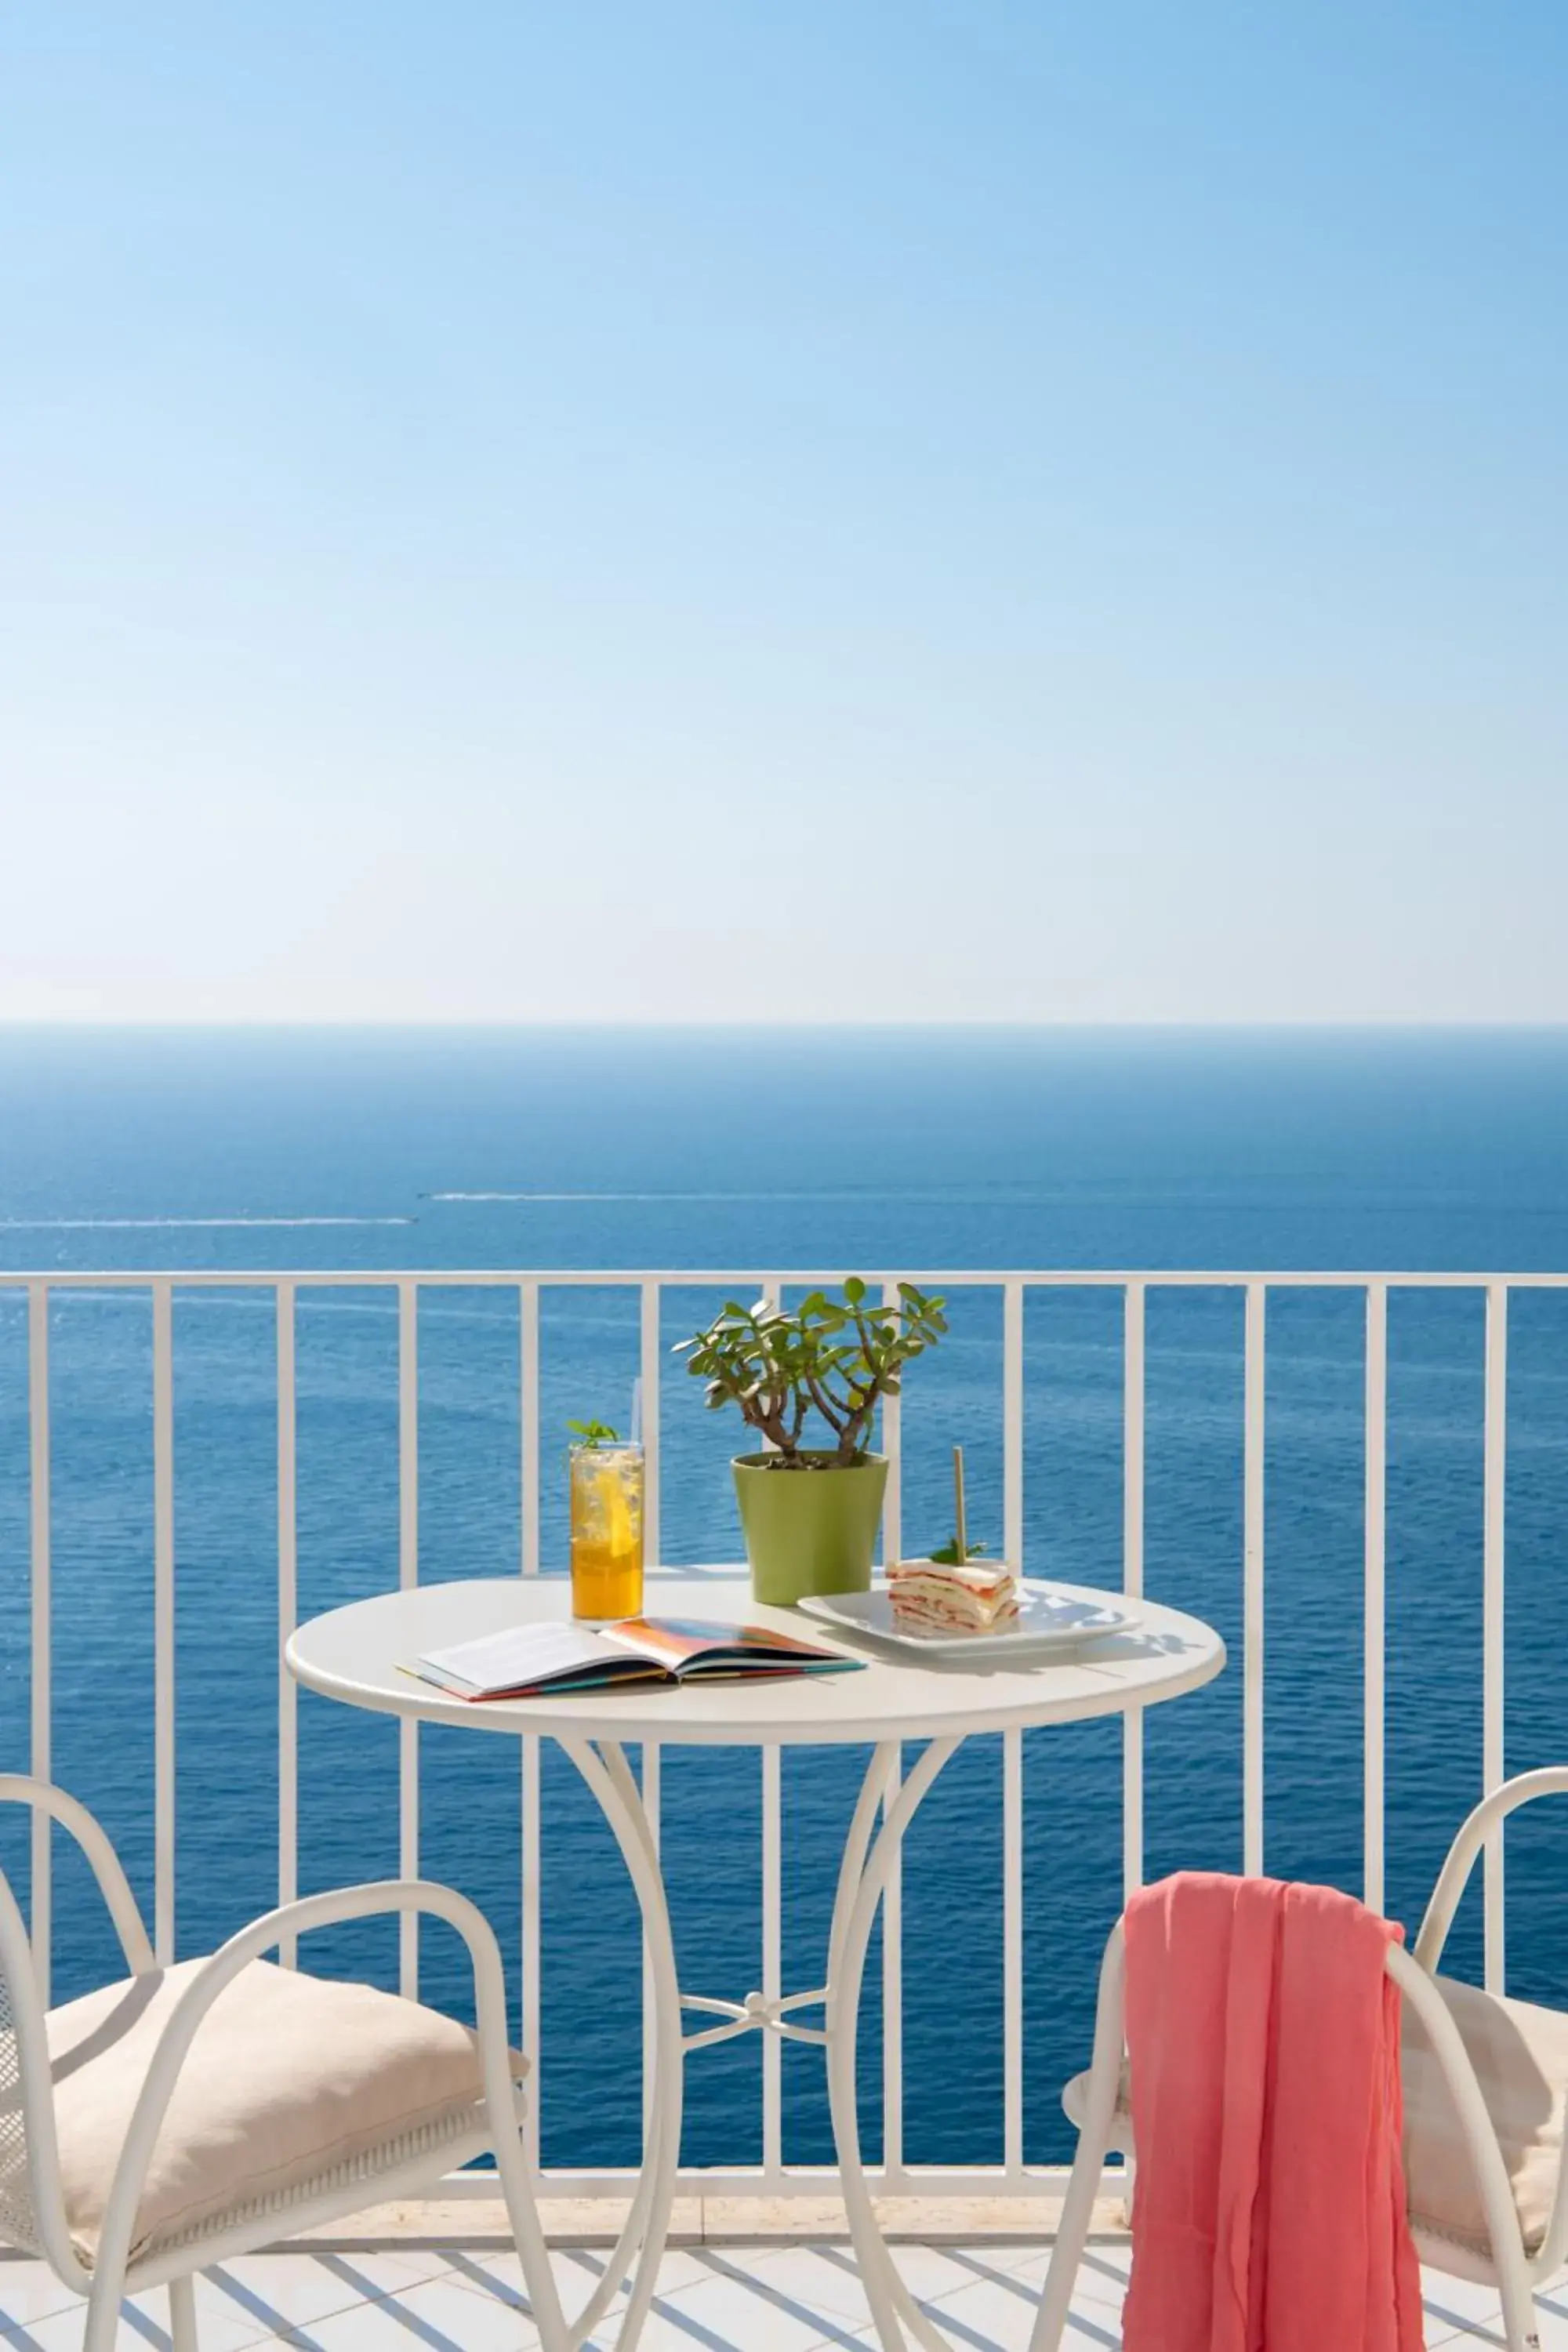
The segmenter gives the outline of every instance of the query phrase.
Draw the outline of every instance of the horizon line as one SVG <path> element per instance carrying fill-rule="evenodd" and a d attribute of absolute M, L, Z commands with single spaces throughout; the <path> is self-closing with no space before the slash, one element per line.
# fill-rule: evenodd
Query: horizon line
<path fill-rule="evenodd" d="M 248 1015 L 206 1019 L 150 1016 L 6 1016 L 0 1013 L 0 1040 L 9 1035 L 230 1034 L 237 1031 L 263 1034 L 430 1034 L 502 1035 L 542 1034 L 838 1035 L 961 1034 L 1032 1034 L 1306 1033 L 1501 1034 L 1568 1032 L 1568 1016 L 1509 1016 L 1284 1015 L 1213 1019 L 1148 1016 L 1055 1020 L 975 1016 L 939 1019 L 796 1020 L 659 1020 L 634 1016 L 585 1019 L 398 1016 L 323 1018 Z"/>

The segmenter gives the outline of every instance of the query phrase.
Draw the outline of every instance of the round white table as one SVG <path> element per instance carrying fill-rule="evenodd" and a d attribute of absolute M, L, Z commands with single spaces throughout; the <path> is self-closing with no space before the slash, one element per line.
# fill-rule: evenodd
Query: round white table
<path fill-rule="evenodd" d="M 654 2020 L 653 2074 L 642 2174 L 618 2246 L 572 2333 L 579 2344 L 592 2332 L 626 2274 L 636 2270 L 622 2324 L 621 2352 L 632 2351 L 650 2302 L 673 2205 L 679 2154 L 683 2061 L 689 2049 L 752 2028 L 826 2044 L 831 2111 L 847 2221 L 870 2306 L 886 2352 L 906 2352 L 905 2326 L 928 2352 L 948 2350 L 903 2284 L 877 2223 L 860 2155 L 856 2092 L 856 2021 L 867 1950 L 878 1907 L 909 1823 L 942 1768 L 969 1735 L 1087 1719 L 1173 1698 L 1209 1682 L 1226 1664 L 1222 1639 L 1199 1620 L 1144 1600 L 1139 1627 L 1053 1662 L 999 1665 L 977 1659 L 910 1661 L 870 1642 L 836 1634 L 801 1612 L 754 1604 L 744 1574 L 727 1570 L 649 1573 L 647 1612 L 761 1624 L 825 1643 L 865 1660 L 865 1672 L 814 1678 L 631 1687 L 563 1696 L 475 1703 L 449 1697 L 404 1670 L 421 1653 L 524 1622 L 570 1618 L 567 1578 L 485 1580 L 397 1591 L 342 1608 L 300 1626 L 286 1647 L 288 1667 L 304 1686 L 357 1707 L 509 1736 L 548 1736 L 569 1756 L 605 1812 L 634 1883 L 645 1927 Z M 870 1744 L 873 1748 L 846 1843 L 832 1914 L 826 1986 L 771 2001 L 753 1992 L 741 2004 L 681 1995 L 656 1840 L 625 1749 L 640 1743 L 731 1746 Z M 720 2015 L 724 2024 L 688 2036 L 682 2030 L 686 2007 Z M 919 1761 L 892 1794 L 905 1742 L 926 1742 Z M 820 2004 L 822 2029 L 798 2024 L 788 2012 Z"/>

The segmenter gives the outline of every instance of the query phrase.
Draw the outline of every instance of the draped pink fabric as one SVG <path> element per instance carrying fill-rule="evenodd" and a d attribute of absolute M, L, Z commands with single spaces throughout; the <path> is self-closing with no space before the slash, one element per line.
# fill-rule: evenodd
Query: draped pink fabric
<path fill-rule="evenodd" d="M 1124 2352 L 1421 2352 L 1423 2338 L 1418 2267 L 1407 2223 L 1402 2162 L 1399 1997 L 1383 1965 L 1386 1945 L 1404 1932 L 1335 1889 L 1185 1872 L 1134 1895 L 1126 1911 L 1126 2012 L 1136 2166 L 1131 2280 L 1124 2317 Z"/>

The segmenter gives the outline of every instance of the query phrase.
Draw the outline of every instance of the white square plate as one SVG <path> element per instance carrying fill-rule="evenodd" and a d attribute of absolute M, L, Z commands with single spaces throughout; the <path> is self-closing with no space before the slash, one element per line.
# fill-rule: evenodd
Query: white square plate
<path fill-rule="evenodd" d="M 801 1610 L 838 1631 L 855 1633 L 908 1654 L 1020 1661 L 1071 1650 L 1133 1629 L 1142 1619 L 1138 1604 L 1116 1594 L 1060 1583 L 1020 1579 L 1018 1585 L 1019 1615 L 1011 1626 L 988 1633 L 964 1633 L 941 1630 L 895 1629 L 891 1596 L 883 1584 L 866 1591 L 808 1597 L 798 1603 Z"/>

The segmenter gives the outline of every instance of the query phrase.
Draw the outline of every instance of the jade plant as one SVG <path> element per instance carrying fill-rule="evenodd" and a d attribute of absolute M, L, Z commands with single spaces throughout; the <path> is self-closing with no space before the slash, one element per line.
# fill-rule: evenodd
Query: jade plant
<path fill-rule="evenodd" d="M 706 1404 L 715 1411 L 731 1404 L 773 1451 L 767 1466 L 786 1470 L 852 1467 L 868 1456 L 879 1401 L 900 1395 L 904 1368 L 947 1331 L 943 1297 L 925 1296 L 910 1284 L 899 1283 L 896 1304 L 874 1302 L 863 1279 L 848 1277 L 839 1299 L 816 1289 L 792 1309 L 764 1299 L 749 1307 L 731 1299 L 706 1329 L 677 1346 L 692 1375 L 706 1381 Z M 802 1443 L 813 1414 L 826 1425 L 833 1446 L 814 1449 Z"/>

